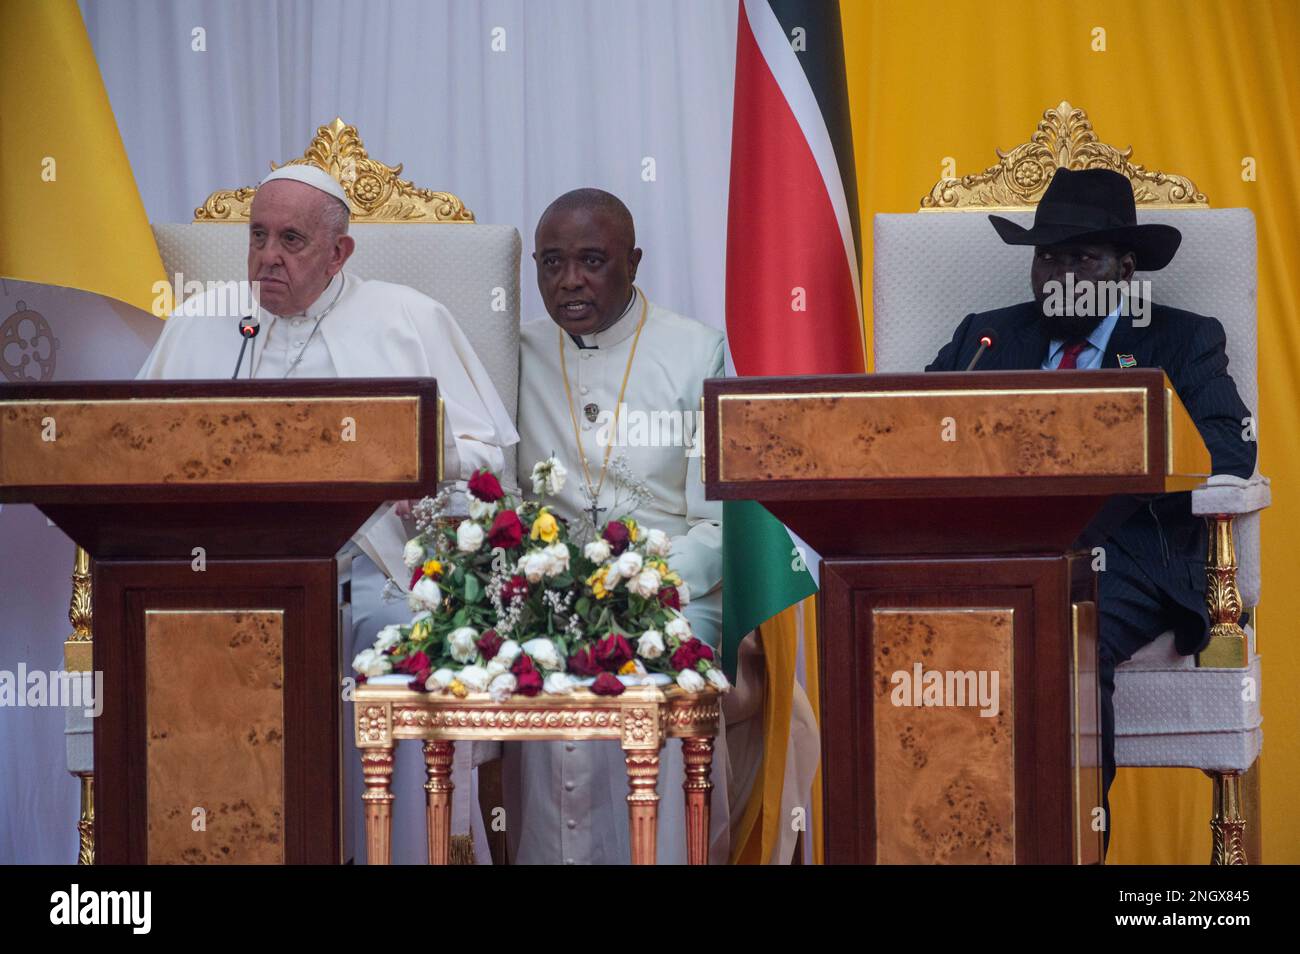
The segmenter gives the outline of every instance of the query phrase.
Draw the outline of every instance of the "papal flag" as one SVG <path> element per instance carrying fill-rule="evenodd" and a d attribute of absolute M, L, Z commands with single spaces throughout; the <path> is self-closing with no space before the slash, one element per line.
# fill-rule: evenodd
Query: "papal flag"
<path fill-rule="evenodd" d="M 153 283 L 164 280 L 164 269 L 129 164 L 76 0 L 0 0 L 0 278 L 86 290 L 149 310 L 154 300 Z"/>
<path fill-rule="evenodd" d="M 739 10 L 726 269 L 726 325 L 731 354 L 738 375 L 796 375 L 864 372 L 865 362 L 859 276 L 856 194 L 839 6 L 825 0 L 744 0 Z M 801 795 L 787 791 L 788 745 L 798 660 L 799 620 L 812 616 L 811 601 L 798 613 L 791 607 L 817 590 L 786 528 L 761 505 L 751 502 L 728 503 L 724 514 L 724 661 L 734 666 L 735 649 L 747 632 L 759 626 L 767 668 L 763 768 L 733 841 L 734 859 L 765 861 L 789 824 Z M 809 695 L 816 704 L 815 641 L 811 627 L 805 626 L 804 663 Z"/>

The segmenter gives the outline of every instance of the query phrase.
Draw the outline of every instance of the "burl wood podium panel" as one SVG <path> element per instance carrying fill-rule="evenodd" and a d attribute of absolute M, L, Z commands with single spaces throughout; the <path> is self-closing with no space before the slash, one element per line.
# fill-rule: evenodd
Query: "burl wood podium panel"
<path fill-rule="evenodd" d="M 96 863 L 337 863 L 340 859 L 340 677 L 336 553 L 383 501 L 433 494 L 440 471 L 441 425 L 435 381 L 422 379 L 317 381 L 72 383 L 0 387 L 0 501 L 34 503 L 93 557 L 93 665 L 104 677 L 104 708 L 95 725 Z"/>
<path fill-rule="evenodd" d="M 712 380 L 705 384 L 705 477 L 709 499 L 757 499 L 821 553 L 820 648 L 826 859 L 839 863 L 1098 863 L 1102 853 L 1099 701 L 1096 677 L 1097 612 L 1093 544 L 1103 540 L 1112 495 L 1157 493 L 1196 486 L 1209 471 L 1209 455 L 1162 371 L 994 372 Z"/>

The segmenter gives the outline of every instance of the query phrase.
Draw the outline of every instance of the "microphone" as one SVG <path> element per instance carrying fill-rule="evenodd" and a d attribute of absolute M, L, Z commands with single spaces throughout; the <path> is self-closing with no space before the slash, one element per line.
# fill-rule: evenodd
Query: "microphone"
<path fill-rule="evenodd" d="M 241 346 L 235 370 L 232 376 L 232 380 L 237 379 L 244 354 L 250 340 L 256 337 L 260 329 L 260 324 L 257 318 L 249 315 L 240 319 L 238 328 L 243 340 Z"/>
<path fill-rule="evenodd" d="M 978 349 L 967 366 L 965 370 L 970 371 L 974 369 L 977 363 L 986 350 L 990 350 L 995 346 L 996 338 L 992 329 L 986 328 L 980 332 L 980 344 Z"/>

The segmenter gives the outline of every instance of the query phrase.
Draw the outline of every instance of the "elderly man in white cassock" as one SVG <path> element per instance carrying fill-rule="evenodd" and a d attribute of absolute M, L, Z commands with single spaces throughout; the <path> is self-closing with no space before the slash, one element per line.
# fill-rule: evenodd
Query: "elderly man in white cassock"
<path fill-rule="evenodd" d="M 464 479 L 481 467 L 501 471 L 504 451 L 518 436 L 489 376 L 449 311 L 440 303 L 407 286 L 362 279 L 344 270 L 356 242 L 348 233 L 350 209 L 345 191 L 336 179 L 316 165 L 294 162 L 274 171 L 259 185 L 250 212 L 247 276 L 257 290 L 256 318 L 260 329 L 243 357 L 236 318 L 219 318 L 221 290 L 209 291 L 212 301 L 197 309 L 188 303 L 169 318 L 138 379 L 228 379 L 239 363 L 239 377 L 263 379 L 363 377 L 436 377 L 446 413 L 445 474 Z M 352 583 L 353 629 L 344 660 L 372 644 L 380 627 L 409 621 L 411 613 L 405 601 L 383 598 L 386 579 L 407 579 L 401 551 L 411 533 L 402 521 L 405 504 L 382 506 L 353 538 Z M 426 858 L 422 786 L 425 775 L 417 760 L 398 759 L 393 783 L 396 794 L 392 860 L 414 864 Z M 349 744 L 345 759 L 351 809 L 347 834 L 355 860 L 363 861 L 359 763 Z M 487 853 L 478 811 L 470 811 L 469 746 L 460 747 L 456 776 L 462 783 L 454 811 L 464 832 L 473 816 L 484 859 Z"/>
<path fill-rule="evenodd" d="M 724 339 L 720 332 L 653 303 L 633 284 L 643 252 L 636 247 L 633 218 L 619 198 L 598 189 L 580 189 L 557 198 L 542 215 L 535 233 L 538 287 L 551 319 L 522 325 L 519 418 L 521 468 L 555 454 L 565 465 L 569 477 L 552 504 L 578 542 L 594 538 L 596 524 L 629 515 L 642 527 L 662 530 L 673 539 L 669 564 L 683 579 L 689 600 L 682 608 L 698 638 L 717 648 L 721 626 L 721 503 L 706 501 L 694 438 L 703 380 L 724 374 Z M 626 864 L 630 858 L 625 757 L 618 742 L 514 743 L 505 747 L 506 829 L 513 856 L 519 863 Z M 670 864 L 686 862 L 681 741 L 669 740 L 660 763 L 657 861 Z M 729 854 L 725 740 L 719 735 L 714 751 L 710 862 L 725 863 Z M 650 493 L 650 499 L 631 498 L 635 483 Z"/>

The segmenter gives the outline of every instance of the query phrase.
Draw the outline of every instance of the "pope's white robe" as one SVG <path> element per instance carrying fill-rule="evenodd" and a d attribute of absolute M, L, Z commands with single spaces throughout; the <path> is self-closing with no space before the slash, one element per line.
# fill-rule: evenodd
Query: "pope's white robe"
<path fill-rule="evenodd" d="M 501 472 L 505 448 L 517 441 L 517 433 L 484 367 L 446 307 L 412 288 L 340 273 L 303 314 L 278 316 L 259 308 L 260 331 L 244 354 L 239 378 L 434 377 L 445 408 L 444 472 L 449 480 L 464 479 L 483 466 Z M 168 318 L 162 334 L 138 375 L 138 379 L 229 379 L 239 358 L 238 317 L 218 317 L 224 293 L 213 289 L 199 307 L 188 303 Z M 410 576 L 401 559 L 410 530 L 396 514 L 392 505 L 383 505 L 352 539 L 369 560 L 353 559 L 354 633 L 344 634 L 345 674 L 355 653 L 370 646 L 382 625 L 408 622 L 412 615 L 403 601 L 383 601 L 380 596 L 385 576 L 405 584 Z M 394 775 L 393 862 L 418 863 L 426 858 L 423 761 L 414 746 L 402 746 Z M 471 746 L 459 746 L 453 773 L 458 788 L 452 807 L 458 833 L 474 828 L 479 844 L 479 861 L 488 860 L 470 774 Z M 345 743 L 345 791 L 349 800 L 345 842 L 365 861 L 359 761 L 352 745 Z"/>
<path fill-rule="evenodd" d="M 260 332 L 245 352 L 239 378 L 282 379 L 300 350 L 304 356 L 289 377 L 436 377 L 446 413 L 445 472 L 449 479 L 468 477 L 476 468 L 487 467 L 499 472 L 504 464 L 503 448 L 517 442 L 516 430 L 485 369 L 446 307 L 408 286 L 362 279 L 340 272 L 303 315 L 277 316 L 259 308 Z M 201 309 L 187 303 L 171 315 L 137 379 L 229 379 L 235 368 L 241 345 L 237 317 L 216 317 L 223 302 L 222 290 L 212 289 Z M 353 540 L 389 576 L 400 581 L 409 576 L 401 560 L 407 533 L 390 505 L 377 512 Z M 341 285 L 341 295 L 311 335 L 316 320 L 333 303 Z"/>
<path fill-rule="evenodd" d="M 720 332 L 650 303 L 633 362 L 617 430 L 610 425 L 641 312 L 639 291 L 621 318 L 606 331 L 583 338 L 583 350 L 550 319 L 524 323 L 521 335 L 519 478 L 526 495 L 531 496 L 530 470 L 535 462 L 555 454 L 569 471 L 566 485 L 557 497 L 548 498 L 576 535 L 591 539 L 582 468 L 566 398 L 559 350 L 563 346 L 573 404 L 593 484 L 599 479 L 607 437 L 616 442 L 599 500 L 600 521 L 631 515 L 642 527 L 660 529 L 674 540 L 669 562 L 686 583 L 692 600 L 684 610 L 699 638 L 717 647 L 721 625 L 721 502 L 706 500 L 694 446 L 703 379 L 724 375 L 724 342 Z M 630 855 L 627 815 L 627 774 L 622 750 L 617 742 L 556 743 L 532 742 L 505 745 L 506 826 L 512 857 L 520 863 L 628 863 Z M 660 768 L 658 862 L 685 863 L 685 823 L 680 742 L 666 744 Z M 727 759 L 722 735 L 715 745 L 710 856 L 713 863 L 726 863 L 728 847 Z M 614 459 L 621 455 L 656 499 L 632 513 L 615 505 Z"/>

